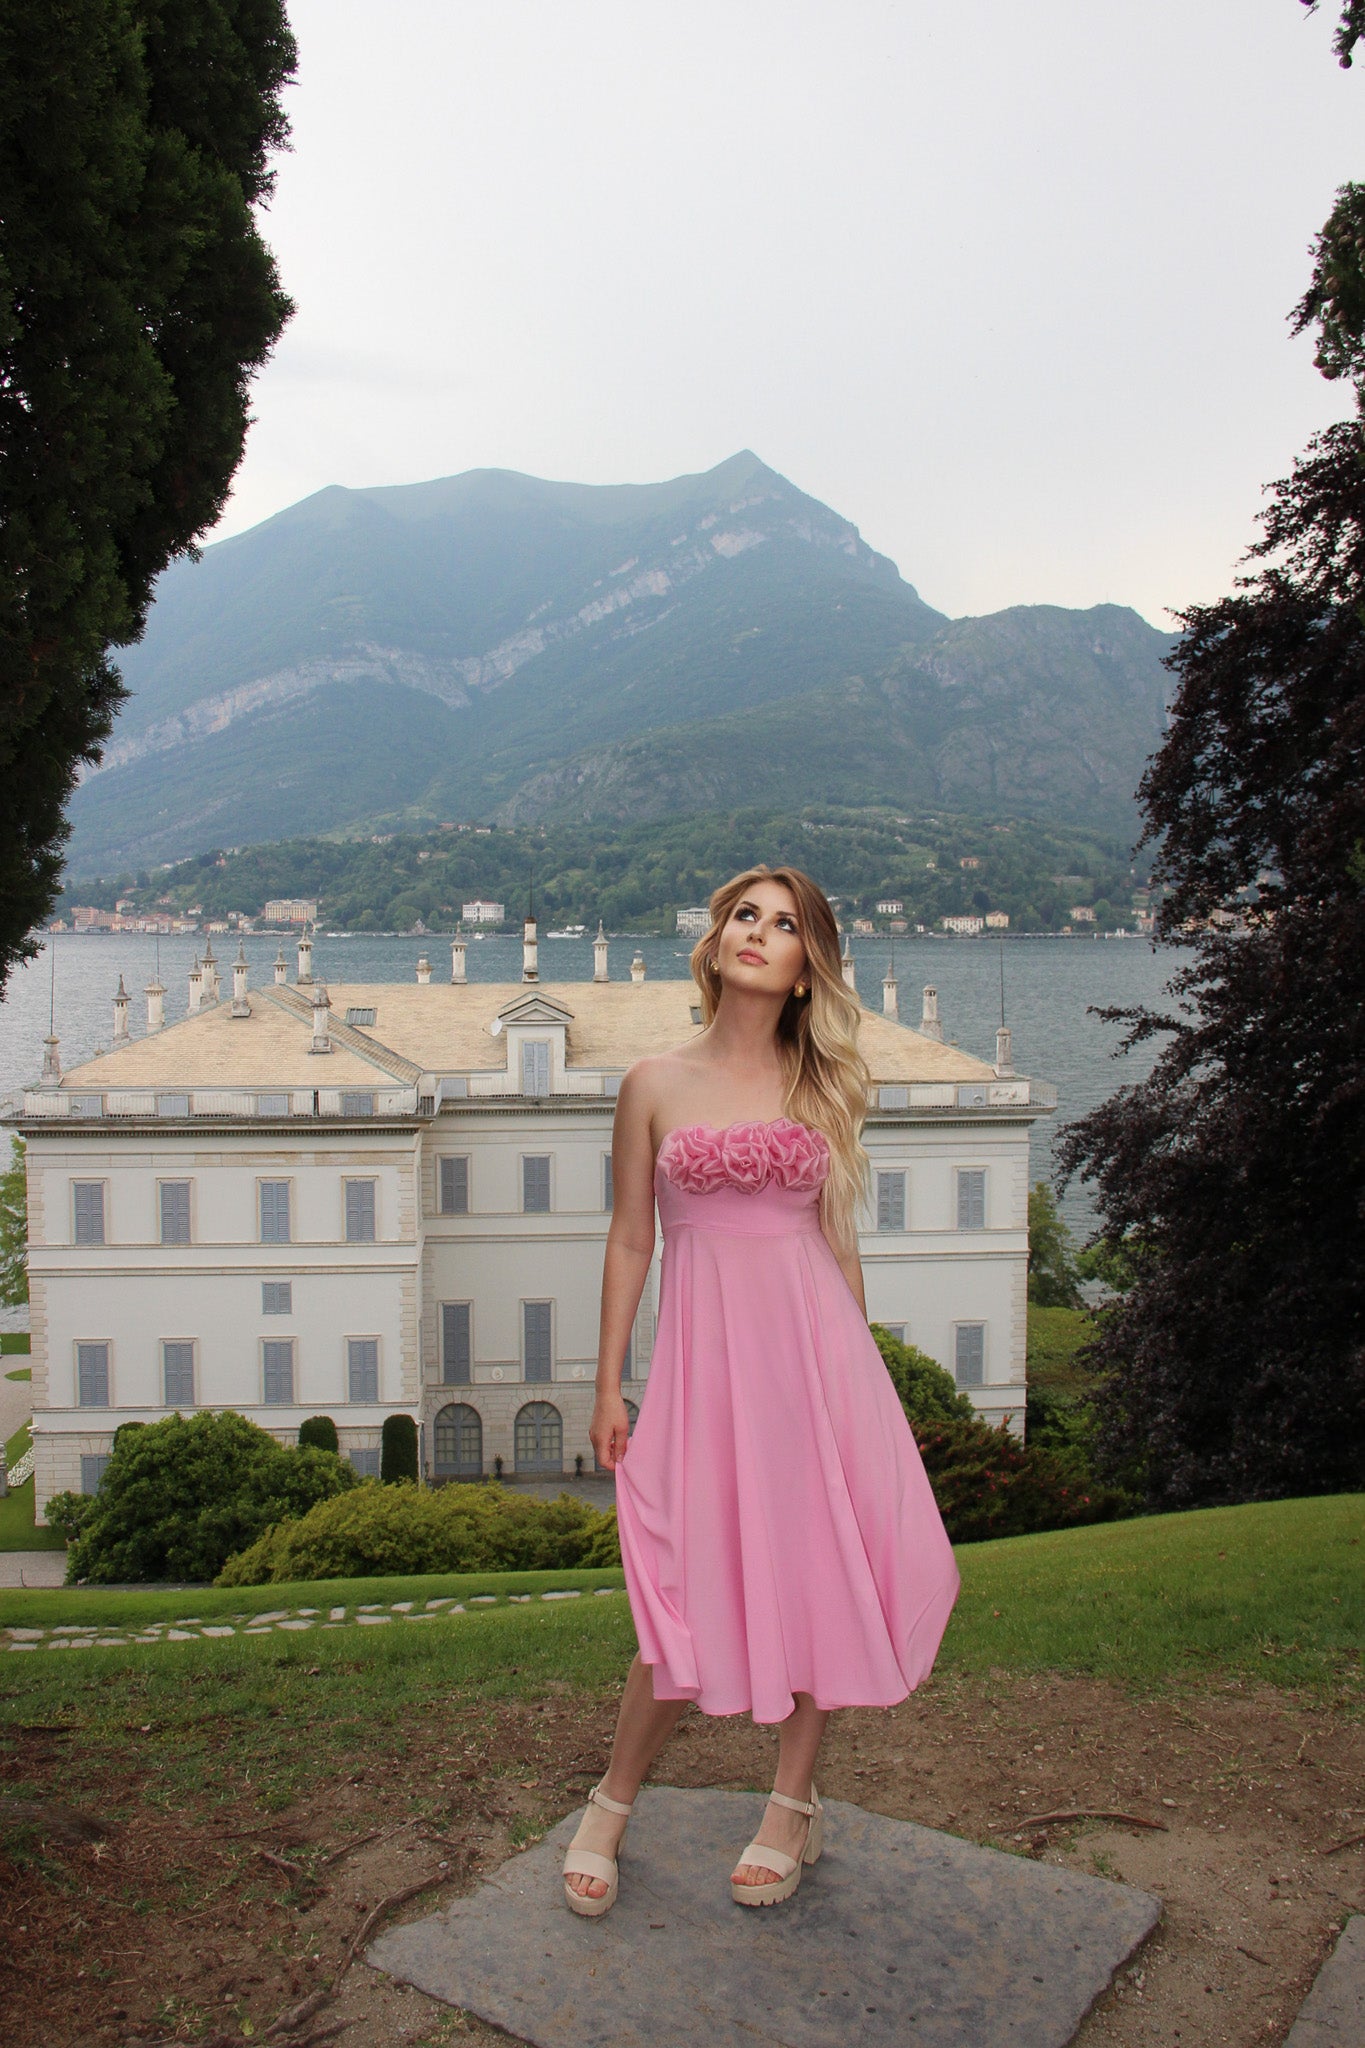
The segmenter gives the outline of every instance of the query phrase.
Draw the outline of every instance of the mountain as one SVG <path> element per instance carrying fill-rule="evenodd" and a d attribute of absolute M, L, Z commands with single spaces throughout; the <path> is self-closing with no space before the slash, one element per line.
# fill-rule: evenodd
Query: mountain
<path fill-rule="evenodd" d="M 1046 813 L 1128 832 L 1134 783 L 1163 726 L 1167 638 L 1119 607 L 1077 614 L 1040 606 L 955 622 L 932 610 L 852 525 L 745 451 L 706 473 L 648 486 L 582 486 L 487 470 L 422 484 L 370 490 L 327 489 L 163 576 L 144 639 L 119 657 L 132 694 L 102 763 L 73 799 L 73 873 L 170 860 L 211 846 L 465 818 L 646 818 L 727 803 L 926 798 L 958 808 Z"/>

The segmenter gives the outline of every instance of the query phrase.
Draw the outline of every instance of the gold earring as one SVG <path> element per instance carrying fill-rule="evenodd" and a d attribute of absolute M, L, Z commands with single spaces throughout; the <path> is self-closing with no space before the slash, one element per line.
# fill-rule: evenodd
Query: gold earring
<path fill-rule="evenodd" d="M 794 986 L 793 993 L 798 999 L 804 997 L 807 991 L 805 982 L 798 981 Z"/>
<path fill-rule="evenodd" d="M 714 956 L 709 956 L 707 964 L 712 973 L 719 973 L 718 962 Z"/>

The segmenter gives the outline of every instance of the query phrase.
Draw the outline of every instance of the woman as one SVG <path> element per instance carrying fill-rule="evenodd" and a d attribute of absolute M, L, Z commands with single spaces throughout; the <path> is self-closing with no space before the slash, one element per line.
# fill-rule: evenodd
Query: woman
<path fill-rule="evenodd" d="M 610 1762 L 564 1861 L 566 1903 L 585 1916 L 607 1912 L 618 1892 L 617 1851 L 634 1796 L 686 1705 L 780 1725 L 776 1785 L 759 1830 L 730 1877 L 734 1900 L 760 1906 L 789 1896 L 822 1847 L 822 1818 L 812 1773 L 829 1711 L 842 1706 L 896 1704 L 929 1674 L 959 1588 L 958 1572 L 917 1448 L 867 1323 L 855 1224 L 868 1164 L 860 1139 L 870 1077 L 855 1043 L 860 1008 L 842 980 L 836 920 L 822 891 L 798 869 L 757 867 L 729 881 L 711 897 L 712 926 L 691 954 L 706 1029 L 675 1051 L 635 1062 L 622 1080 L 613 1135 L 613 1214 L 605 1253 L 596 1402 L 589 1433 L 601 1465 L 615 1471 L 623 1564 L 639 1648 L 627 1676 Z M 658 1324 L 647 1389 L 632 1436 L 620 1390 L 622 1363 L 653 1250 L 655 1201 L 665 1233 Z"/>

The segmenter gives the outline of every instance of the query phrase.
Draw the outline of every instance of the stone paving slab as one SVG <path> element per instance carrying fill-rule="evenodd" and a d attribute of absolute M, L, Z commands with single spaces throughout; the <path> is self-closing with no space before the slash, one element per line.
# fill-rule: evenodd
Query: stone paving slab
<path fill-rule="evenodd" d="M 1286 2040 L 1285 2048 L 1361 2048 L 1365 2041 L 1365 1914 L 1348 1918 L 1333 1952 L 1323 1964 Z"/>
<path fill-rule="evenodd" d="M 855 2033 L 865 2048 L 1063 2048 L 1111 1977 L 1156 1925 L 1163 1908 L 1152 1894 L 826 1800 L 824 1852 L 791 1899 L 771 1908 L 744 1908 L 731 1900 L 727 1876 L 762 1818 L 764 1795 L 646 1787 L 639 1796 L 621 1851 L 621 1891 L 610 1913 L 593 1920 L 572 1914 L 563 1901 L 561 1863 L 582 1808 L 444 1912 L 385 1933 L 366 1951 L 369 1963 L 540 2048 L 830 2048 Z"/>

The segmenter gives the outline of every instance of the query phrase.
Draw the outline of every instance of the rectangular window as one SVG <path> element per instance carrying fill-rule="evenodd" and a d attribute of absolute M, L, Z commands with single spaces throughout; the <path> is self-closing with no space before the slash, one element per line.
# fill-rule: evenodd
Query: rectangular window
<path fill-rule="evenodd" d="M 964 1169 L 957 1172 L 957 1228 L 977 1230 L 985 1228 L 985 1199 L 986 1177 L 985 1169 Z"/>
<path fill-rule="evenodd" d="M 374 1007 L 353 1006 L 346 1008 L 344 1022 L 352 1027 L 374 1028 L 376 1024 L 377 1012 Z"/>
<path fill-rule="evenodd" d="M 82 1454 L 80 1460 L 80 1492 L 84 1495 L 93 1495 L 97 1493 L 101 1482 L 110 1462 L 110 1454 Z"/>
<path fill-rule="evenodd" d="M 345 1184 L 345 1235 L 347 1243 L 374 1242 L 376 1235 L 376 1197 L 377 1183 L 372 1180 L 347 1180 Z"/>
<path fill-rule="evenodd" d="M 880 1171 L 876 1172 L 876 1227 L 878 1231 L 898 1232 L 905 1230 L 906 1208 L 906 1175 L 904 1171 Z"/>
<path fill-rule="evenodd" d="M 262 1092 L 256 1096 L 256 1112 L 259 1117 L 281 1117 L 288 1116 L 290 1112 L 290 1095 L 285 1092 Z"/>
<path fill-rule="evenodd" d="M 294 1343 L 292 1339 L 279 1340 L 264 1340 L 262 1346 L 263 1380 L 263 1402 L 272 1405 L 292 1405 L 294 1397 Z"/>
<path fill-rule="evenodd" d="M 444 1384 L 470 1384 L 472 1376 L 472 1347 L 471 1304 L 467 1302 L 441 1304 L 442 1378 Z"/>
<path fill-rule="evenodd" d="M 348 1397 L 351 1402 L 377 1402 L 379 1397 L 378 1384 L 378 1340 L 374 1338 L 351 1338 L 347 1340 Z"/>
<path fill-rule="evenodd" d="M 78 1245 L 104 1245 L 105 1239 L 104 1182 L 73 1182 L 74 1224 L 74 1242 Z"/>
<path fill-rule="evenodd" d="M 608 1213 L 612 1212 L 614 1197 L 613 1164 L 612 1154 L 608 1153 L 603 1156 L 603 1209 Z"/>
<path fill-rule="evenodd" d="M 881 1327 L 885 1330 L 890 1337 L 903 1344 L 906 1340 L 906 1325 L 902 1323 L 882 1323 Z"/>
<path fill-rule="evenodd" d="M 262 1285 L 262 1313 L 268 1315 L 292 1315 L 292 1282 L 264 1281 Z"/>
<path fill-rule="evenodd" d="M 162 1343 L 163 1385 L 164 1406 L 174 1409 L 192 1407 L 195 1403 L 194 1379 L 195 1347 L 192 1340 L 167 1340 Z"/>
<path fill-rule="evenodd" d="M 291 1239 L 290 1197 L 291 1185 L 288 1180 L 264 1180 L 259 1183 L 259 1209 L 260 1241 L 266 1243 L 289 1243 Z"/>
<path fill-rule="evenodd" d="M 380 1474 L 380 1462 L 381 1454 L 378 1448 L 357 1448 L 349 1451 L 348 1458 L 359 1477 L 379 1479 Z"/>
<path fill-rule="evenodd" d="M 349 1117 L 369 1117 L 374 1115 L 375 1107 L 375 1097 L 372 1091 L 342 1091 L 340 1099 L 340 1114 Z"/>
<path fill-rule="evenodd" d="M 190 1113 L 189 1096 L 186 1092 L 181 1094 L 161 1094 L 156 1097 L 156 1112 L 160 1117 L 179 1118 L 188 1118 Z"/>
<path fill-rule="evenodd" d="M 439 1159 L 439 1211 L 445 1215 L 461 1215 L 469 1213 L 469 1159 L 465 1156 L 449 1156 Z"/>
<path fill-rule="evenodd" d="M 166 1245 L 187 1245 L 191 1242 L 190 1221 L 190 1183 L 186 1181 L 164 1181 L 159 1184 L 161 1244 Z"/>
<path fill-rule="evenodd" d="M 955 1378 L 958 1386 L 978 1386 L 984 1383 L 984 1368 L 985 1324 L 958 1324 L 955 1331 Z"/>
<path fill-rule="evenodd" d="M 78 1406 L 105 1407 L 109 1406 L 109 1343 L 105 1341 L 78 1343 L 76 1347 L 77 1360 Z"/>
<path fill-rule="evenodd" d="M 550 1381 L 552 1377 L 551 1322 L 551 1301 L 528 1301 L 523 1303 L 524 1352 L 524 1377 L 529 1382 Z"/>
<path fill-rule="evenodd" d="M 550 1045 L 548 1041 L 528 1040 L 521 1044 L 521 1093 L 532 1096 L 544 1096 L 550 1093 Z"/>
<path fill-rule="evenodd" d="M 522 1158 L 523 1201 L 522 1205 L 524 1213 L 548 1213 L 550 1209 L 550 1159 L 548 1155 L 528 1156 Z"/>

